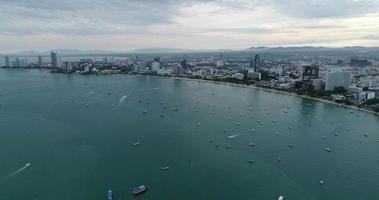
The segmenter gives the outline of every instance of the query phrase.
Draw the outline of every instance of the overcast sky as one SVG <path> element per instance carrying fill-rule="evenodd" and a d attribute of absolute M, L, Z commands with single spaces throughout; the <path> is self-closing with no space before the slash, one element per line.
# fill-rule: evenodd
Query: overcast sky
<path fill-rule="evenodd" d="M 329 46 L 379 46 L 379 0 L 134 0 L 0 0 L 0 51 L 37 50 L 45 50 L 55 48 L 70 48 L 116 50 L 127 50 L 139 48 L 161 48 L 166 47 L 192 49 L 213 49 L 228 48 L 233 49 L 246 48 L 254 46 L 295 46 L 306 45 Z"/>

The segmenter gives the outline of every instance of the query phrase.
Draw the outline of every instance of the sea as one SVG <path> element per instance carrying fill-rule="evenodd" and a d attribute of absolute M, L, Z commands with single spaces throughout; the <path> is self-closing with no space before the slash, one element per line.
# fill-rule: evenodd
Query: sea
<path fill-rule="evenodd" d="M 29 69 L 0 69 L 0 200 L 105 200 L 108 189 L 113 191 L 114 200 L 144 199 L 159 200 L 276 200 L 281 196 L 286 200 L 379 200 L 379 117 L 372 114 L 299 97 L 218 83 L 147 76 L 122 75 L 93 76 L 53 74 L 47 70 Z M 144 194 L 133 196 L 132 188 L 143 184 L 149 188 Z"/>

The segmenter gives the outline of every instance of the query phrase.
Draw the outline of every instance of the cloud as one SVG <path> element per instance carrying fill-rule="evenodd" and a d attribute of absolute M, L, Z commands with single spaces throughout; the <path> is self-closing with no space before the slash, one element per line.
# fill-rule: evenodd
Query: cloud
<path fill-rule="evenodd" d="M 292 42 L 309 44 L 313 41 L 318 44 L 324 41 L 328 44 L 336 38 L 361 38 L 379 31 L 379 14 L 379 0 L 228 0 L 86 0 L 0 0 L 0 40 L 2 44 L 1 48 L 31 44 L 30 49 L 39 44 L 44 47 L 55 44 L 53 48 L 64 46 L 75 48 L 90 46 L 97 48 L 110 48 L 124 46 L 134 48 L 164 46 L 192 48 L 226 48 L 235 47 L 259 45 L 276 45 L 287 44 Z M 118 42 L 113 38 L 122 38 Z M 43 42 L 47 37 L 49 42 Z M 365 40 L 375 40 L 366 37 Z"/>
<path fill-rule="evenodd" d="M 370 35 L 362 37 L 362 39 L 369 40 L 379 40 L 379 35 Z"/>
<path fill-rule="evenodd" d="M 376 0 L 263 0 L 264 3 L 272 5 L 276 9 L 281 12 L 289 16 L 295 17 L 306 18 L 334 18 L 349 17 L 360 16 L 368 14 L 377 12 L 379 9 L 379 2 Z"/>

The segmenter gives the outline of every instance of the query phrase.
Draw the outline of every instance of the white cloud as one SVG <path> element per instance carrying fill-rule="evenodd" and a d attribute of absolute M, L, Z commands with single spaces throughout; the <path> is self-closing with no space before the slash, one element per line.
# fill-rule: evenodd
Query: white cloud
<path fill-rule="evenodd" d="M 150 47 L 170 47 L 203 49 L 222 48 L 244 48 L 252 46 L 305 45 L 334 45 L 338 46 L 359 45 L 377 46 L 379 41 L 373 38 L 379 31 L 378 0 L 306 0 L 302 1 L 294 0 L 147 0 L 134 1 L 130 0 L 67 0 L 58 2 L 51 0 L 0 0 L 0 41 L 2 45 L 0 51 L 17 49 L 66 48 L 127 49 Z"/>

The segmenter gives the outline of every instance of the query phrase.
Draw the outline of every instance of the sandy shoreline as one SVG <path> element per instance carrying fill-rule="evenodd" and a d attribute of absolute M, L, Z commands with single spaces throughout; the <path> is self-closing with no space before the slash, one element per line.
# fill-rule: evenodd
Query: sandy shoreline
<path fill-rule="evenodd" d="M 333 101 L 317 98 L 304 95 L 301 95 L 289 92 L 277 90 L 275 89 L 265 88 L 252 85 L 244 85 L 240 84 L 217 81 L 198 79 L 194 79 L 179 77 L 162 77 L 165 78 L 170 79 L 185 80 L 201 82 L 217 84 L 220 84 L 234 86 L 248 88 L 274 93 L 288 95 L 303 98 L 321 102 L 329 104 L 346 108 L 369 113 L 379 116 L 379 113 L 378 113 L 374 111 L 362 108 L 356 107 L 356 106 L 340 104 Z"/>

